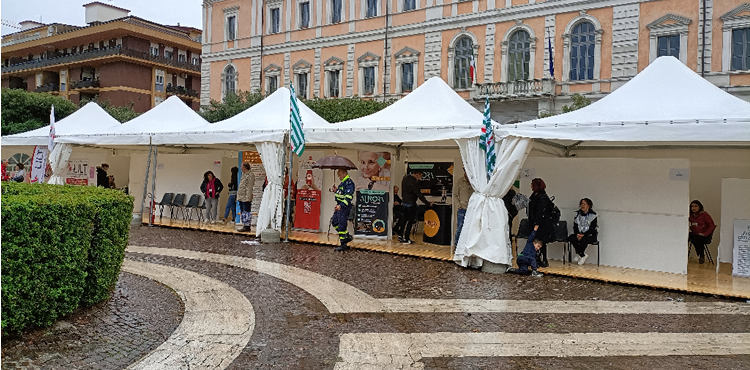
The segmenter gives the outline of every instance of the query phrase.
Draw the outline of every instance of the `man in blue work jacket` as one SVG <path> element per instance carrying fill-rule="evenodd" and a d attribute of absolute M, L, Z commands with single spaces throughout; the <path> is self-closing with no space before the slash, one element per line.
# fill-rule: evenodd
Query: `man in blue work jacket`
<path fill-rule="evenodd" d="M 332 224 L 339 234 L 340 246 L 335 249 L 335 251 L 345 251 L 349 249 L 347 243 L 353 240 L 352 236 L 348 233 L 347 228 L 348 218 L 353 202 L 353 197 L 355 189 L 354 183 L 348 175 L 347 170 L 343 169 L 337 169 L 337 175 L 341 182 L 336 188 L 335 184 L 330 190 L 335 192 L 335 196 L 337 204 L 332 219 Z"/>

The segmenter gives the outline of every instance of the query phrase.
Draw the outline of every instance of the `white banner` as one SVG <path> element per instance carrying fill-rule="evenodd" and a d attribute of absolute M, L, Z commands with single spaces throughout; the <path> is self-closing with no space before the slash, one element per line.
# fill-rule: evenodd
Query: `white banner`
<path fill-rule="evenodd" d="M 734 244 L 733 255 L 733 276 L 750 277 L 750 220 L 746 219 L 734 219 L 734 236 L 733 240 Z"/>
<path fill-rule="evenodd" d="M 47 161 L 49 150 L 43 146 L 35 146 L 33 155 L 31 163 L 30 178 L 30 183 L 43 183 L 45 179 L 45 174 L 47 166 Z"/>

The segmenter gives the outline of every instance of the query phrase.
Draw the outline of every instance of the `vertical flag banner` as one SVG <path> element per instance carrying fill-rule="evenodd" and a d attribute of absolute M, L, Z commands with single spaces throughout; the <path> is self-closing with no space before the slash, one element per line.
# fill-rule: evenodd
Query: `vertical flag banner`
<path fill-rule="evenodd" d="M 552 37 L 549 37 L 549 32 L 548 35 L 548 45 L 549 65 L 549 71 L 550 75 L 554 80 L 554 61 L 553 63 L 554 58 L 551 41 Z"/>
<path fill-rule="evenodd" d="M 47 159 L 49 154 L 48 149 L 43 146 L 35 146 L 31 164 L 30 179 L 30 183 L 43 183 L 45 178 L 45 174 L 47 166 Z"/>
<path fill-rule="evenodd" d="M 55 127 L 54 105 L 53 104 L 51 108 L 50 119 L 50 129 L 48 143 L 48 150 L 51 152 L 54 148 L 55 142 L 54 144 L 54 139 L 56 134 Z"/>
<path fill-rule="evenodd" d="M 305 140 L 303 130 L 303 123 L 300 114 L 296 95 L 293 84 L 289 86 L 291 95 L 290 100 L 290 119 L 291 129 L 290 140 L 292 151 L 299 156 L 303 154 L 305 147 Z"/>
<path fill-rule="evenodd" d="M 480 136 L 479 145 L 481 149 L 485 151 L 486 161 L 486 168 L 487 178 L 490 178 L 494 170 L 496 161 L 494 139 L 490 110 L 490 106 L 489 97 L 487 97 L 485 103 L 484 118 L 483 122 L 482 133 Z"/>
<path fill-rule="evenodd" d="M 472 85 L 476 84 L 476 66 L 474 56 L 472 52 L 471 56 L 469 70 L 470 68 L 470 76 L 472 84 Z"/>

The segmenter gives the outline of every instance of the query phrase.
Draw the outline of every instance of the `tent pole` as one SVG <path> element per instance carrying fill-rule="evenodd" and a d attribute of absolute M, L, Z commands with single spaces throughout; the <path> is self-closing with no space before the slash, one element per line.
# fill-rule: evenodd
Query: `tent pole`
<path fill-rule="evenodd" d="M 286 160 L 287 152 L 284 146 L 282 153 L 283 156 L 282 159 L 283 166 L 282 167 L 286 165 Z M 282 145 L 285 146 L 287 145 L 287 138 L 289 138 L 285 135 Z M 274 226 L 277 219 L 278 218 L 274 216 L 272 220 L 272 221 L 271 225 Z M 283 182 L 284 175 L 284 171 L 282 169 L 282 175 L 281 173 L 282 179 L 282 190 L 284 185 Z M 284 201 L 283 196 L 283 190 L 282 192 L 281 203 L 283 204 Z M 281 231 L 281 225 L 277 225 L 279 226 L 279 230 Z"/>
<path fill-rule="evenodd" d="M 144 209 L 145 203 L 147 197 L 148 185 L 148 181 L 149 173 L 151 165 L 151 159 L 152 151 L 151 140 L 150 138 L 149 149 L 149 153 L 147 159 L 147 168 L 145 172 L 144 187 L 141 208 L 142 212 L 141 213 L 141 220 L 142 222 L 142 217 L 144 213 Z M 151 218 L 152 207 L 149 205 L 148 219 L 150 220 Z"/>
<path fill-rule="evenodd" d="M 152 177 L 152 184 L 151 182 L 152 188 L 152 195 L 155 203 L 155 180 L 157 169 L 157 161 L 158 147 L 154 145 L 153 147 L 154 155 L 154 167 Z M 151 221 L 151 217 L 149 217 L 149 226 L 153 226 Z"/>
<path fill-rule="evenodd" d="M 289 241 L 288 236 L 289 236 L 290 220 L 290 213 L 292 190 L 291 192 L 292 183 L 291 179 L 292 173 L 292 161 L 293 157 L 291 151 L 291 145 L 288 145 L 288 148 L 284 151 L 288 150 L 289 152 L 288 183 L 286 184 L 287 188 L 286 213 L 285 237 L 284 241 L 287 242 Z M 291 137 L 289 139 L 289 143 L 291 143 Z M 288 133 L 291 135 L 291 131 Z"/>

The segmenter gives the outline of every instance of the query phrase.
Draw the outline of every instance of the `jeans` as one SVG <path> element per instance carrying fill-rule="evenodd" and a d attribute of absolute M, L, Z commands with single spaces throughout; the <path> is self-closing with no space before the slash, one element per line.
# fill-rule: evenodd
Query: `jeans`
<path fill-rule="evenodd" d="M 457 214 L 457 222 L 455 238 L 455 246 L 459 245 L 458 244 L 464 222 L 466 211 L 466 209 L 458 209 Z"/>
<path fill-rule="evenodd" d="M 206 203 L 206 221 L 216 221 L 217 217 L 218 209 L 218 198 L 206 198 L 205 205 Z"/>
<path fill-rule="evenodd" d="M 227 218 L 231 210 L 232 217 L 232 221 L 236 219 L 236 194 L 231 194 L 226 204 L 224 216 L 225 220 Z"/>

